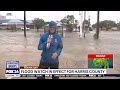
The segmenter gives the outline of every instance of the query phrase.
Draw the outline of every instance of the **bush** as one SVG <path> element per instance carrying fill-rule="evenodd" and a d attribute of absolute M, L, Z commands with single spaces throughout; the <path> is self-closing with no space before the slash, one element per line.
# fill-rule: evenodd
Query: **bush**
<path fill-rule="evenodd" d="M 18 31 L 16 29 L 16 25 L 12 25 L 11 28 L 12 31 Z"/>
<path fill-rule="evenodd" d="M 73 31 L 73 27 L 72 24 L 68 24 L 67 26 L 66 24 L 67 30 L 67 31 L 72 32 Z"/>

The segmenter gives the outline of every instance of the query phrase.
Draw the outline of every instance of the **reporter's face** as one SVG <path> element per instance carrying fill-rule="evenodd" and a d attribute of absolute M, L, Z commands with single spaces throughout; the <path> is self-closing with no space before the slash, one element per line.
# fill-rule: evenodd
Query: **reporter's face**
<path fill-rule="evenodd" d="M 50 27 L 50 33 L 53 33 L 51 34 L 55 33 L 55 28 L 54 27 Z"/>

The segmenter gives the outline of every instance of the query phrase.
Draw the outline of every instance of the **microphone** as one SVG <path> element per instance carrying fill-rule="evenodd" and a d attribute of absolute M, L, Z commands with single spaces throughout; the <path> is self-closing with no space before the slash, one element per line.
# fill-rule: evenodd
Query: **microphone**
<path fill-rule="evenodd" d="M 47 48 L 50 48 L 50 43 L 47 43 Z M 53 36 L 54 35 L 48 35 L 50 36 L 47 38 L 51 38 L 52 40 Z"/>

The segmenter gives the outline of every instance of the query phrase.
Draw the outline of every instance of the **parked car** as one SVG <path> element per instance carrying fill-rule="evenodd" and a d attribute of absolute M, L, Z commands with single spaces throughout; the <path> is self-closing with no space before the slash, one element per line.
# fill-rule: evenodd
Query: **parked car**
<path fill-rule="evenodd" d="M 26 30 L 30 30 L 31 29 L 26 27 Z M 23 28 L 20 29 L 23 30 L 24 30 L 24 26 Z"/>

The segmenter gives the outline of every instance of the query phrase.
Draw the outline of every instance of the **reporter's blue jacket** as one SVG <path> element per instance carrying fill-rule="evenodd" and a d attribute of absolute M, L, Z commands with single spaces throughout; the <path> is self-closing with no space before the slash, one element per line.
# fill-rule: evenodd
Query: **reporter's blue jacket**
<path fill-rule="evenodd" d="M 41 60 L 41 62 L 44 62 L 50 64 L 55 64 L 59 62 L 59 59 L 58 58 L 61 53 L 63 48 L 63 44 L 61 38 L 61 37 L 56 31 L 53 35 L 53 38 L 51 43 L 50 44 L 50 48 L 48 48 L 46 47 L 47 43 L 47 38 L 48 38 L 50 34 L 49 29 L 48 32 L 44 33 L 41 37 L 39 41 L 38 50 L 42 50 L 41 57 L 42 55 Z M 57 30 L 57 24 L 53 21 L 52 20 L 49 24 L 49 26 L 55 26 Z M 55 59 L 52 58 L 52 54 L 56 52 L 58 55 L 59 56 Z"/>

